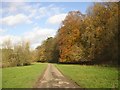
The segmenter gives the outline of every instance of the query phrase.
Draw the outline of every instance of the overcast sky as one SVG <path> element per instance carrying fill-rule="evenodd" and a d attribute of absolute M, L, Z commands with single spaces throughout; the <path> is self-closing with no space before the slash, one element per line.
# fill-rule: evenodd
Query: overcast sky
<path fill-rule="evenodd" d="M 89 2 L 61 2 L 63 3 L 57 2 L 53 2 L 55 3 L 49 2 L 2 2 L 2 7 L 0 7 L 0 13 L 2 13 L 0 17 L 0 38 L 2 42 L 7 39 L 10 38 L 13 43 L 16 43 L 20 41 L 26 40 L 30 41 L 31 45 L 31 48 L 35 48 L 36 46 L 40 45 L 42 41 L 46 39 L 48 37 L 53 36 L 57 33 L 56 32 L 60 26 L 61 21 L 63 20 L 69 11 L 78 10 L 82 12 L 84 14 L 86 13 L 86 9 L 93 3 Z"/>

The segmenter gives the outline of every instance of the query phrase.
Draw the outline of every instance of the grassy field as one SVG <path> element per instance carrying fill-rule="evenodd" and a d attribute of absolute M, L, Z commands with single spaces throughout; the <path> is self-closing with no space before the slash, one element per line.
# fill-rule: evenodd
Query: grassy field
<path fill-rule="evenodd" d="M 0 90 L 2 87 L 2 68 L 0 68 Z"/>
<path fill-rule="evenodd" d="M 75 82 L 81 86 L 79 87 L 86 88 L 118 88 L 118 70 L 116 68 L 108 67 L 94 66 L 78 65 L 68 65 L 56 64 L 56 67 L 66 76 L 71 79 Z"/>
<path fill-rule="evenodd" d="M 2 71 L 2 87 L 5 88 L 29 88 L 33 87 L 33 86 L 38 78 L 45 68 L 47 64 L 43 63 L 45 64 L 41 63 L 43 64 L 39 63 L 35 63 L 35 64 L 28 66 L 15 67 L 3 68 Z"/>

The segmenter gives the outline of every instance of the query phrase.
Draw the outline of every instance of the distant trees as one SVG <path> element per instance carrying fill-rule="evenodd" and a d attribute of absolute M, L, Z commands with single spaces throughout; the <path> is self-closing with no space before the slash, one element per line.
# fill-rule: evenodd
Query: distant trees
<path fill-rule="evenodd" d="M 17 66 L 29 65 L 31 62 L 31 54 L 30 49 L 29 42 L 24 42 L 20 45 L 18 45 L 14 46 L 14 53 L 15 59 L 17 63 L 16 62 Z"/>
<path fill-rule="evenodd" d="M 47 60 L 46 59 L 45 52 L 45 48 L 44 41 L 42 45 L 37 47 L 36 49 L 36 53 L 35 57 L 36 55 L 36 60 L 34 61 L 41 62 L 46 62 Z"/>
<path fill-rule="evenodd" d="M 88 8 L 87 13 L 86 15 L 81 14 L 79 11 L 73 11 L 69 12 L 65 19 L 62 23 L 61 27 L 58 30 L 57 35 L 53 38 L 49 38 L 42 44 L 38 50 L 41 51 L 38 53 L 42 53 L 41 56 L 39 57 L 40 59 L 42 55 L 42 57 L 43 60 L 49 61 L 53 60 L 53 57 L 57 57 L 55 59 L 55 61 L 65 63 L 79 63 L 83 62 L 88 63 L 86 62 L 99 63 L 113 63 L 113 64 L 117 63 L 118 57 L 118 32 L 119 34 L 118 27 L 118 3 L 95 3 L 94 5 Z"/>
<path fill-rule="evenodd" d="M 6 66 L 5 67 L 10 65 L 11 61 L 12 61 L 12 57 L 11 57 L 13 53 L 13 49 L 12 51 L 11 47 L 12 49 L 11 44 L 10 38 L 9 40 L 4 41 L 2 47 L 1 52 L 2 50 L 2 66 Z"/>
<path fill-rule="evenodd" d="M 13 47 L 12 46 L 11 42 L 12 41 L 8 40 L 4 42 L 3 45 L 1 52 L 2 50 L 2 67 L 17 66 L 29 65 L 31 62 L 32 61 L 31 58 L 30 46 L 28 42 L 23 42 L 22 44 L 18 44 Z"/>
<path fill-rule="evenodd" d="M 55 39 L 51 37 L 48 37 L 50 38 L 46 38 L 48 39 L 44 41 L 40 47 L 39 45 L 36 49 L 37 53 L 37 58 L 36 58 L 38 62 L 57 62 L 56 59 L 57 57 L 58 59 L 57 55 L 57 51 L 56 48 Z"/>

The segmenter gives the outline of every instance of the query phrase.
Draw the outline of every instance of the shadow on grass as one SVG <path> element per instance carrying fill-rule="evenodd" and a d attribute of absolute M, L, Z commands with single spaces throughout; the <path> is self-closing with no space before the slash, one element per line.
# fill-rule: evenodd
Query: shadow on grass
<path fill-rule="evenodd" d="M 120 68 L 120 66 L 117 64 L 113 65 L 109 64 L 97 64 L 93 62 L 89 61 L 91 62 L 86 61 L 88 62 L 81 62 L 77 63 L 79 62 L 75 63 L 69 62 L 64 63 L 64 62 L 53 63 L 53 64 L 62 65 L 82 65 L 91 66 L 95 66 L 108 67 Z"/>

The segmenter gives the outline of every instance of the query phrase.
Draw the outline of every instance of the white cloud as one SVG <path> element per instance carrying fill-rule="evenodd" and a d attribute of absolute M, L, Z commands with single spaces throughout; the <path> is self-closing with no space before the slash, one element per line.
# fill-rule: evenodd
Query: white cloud
<path fill-rule="evenodd" d="M 42 4 L 37 2 L 33 3 L 19 2 L 11 2 L 7 3 L 3 3 L 3 6 L 6 6 L 1 8 L 3 9 L 0 8 L 2 11 L 2 16 L 4 17 L 0 18 L 1 23 L 0 21 L 0 23 L 4 24 L 2 25 L 14 26 L 18 25 L 23 23 L 23 24 L 27 23 L 31 23 L 31 22 L 35 23 L 36 21 L 37 19 L 37 21 L 42 19 L 44 18 L 48 19 L 47 18 L 55 15 L 59 15 L 64 9 L 63 7 L 56 6 L 55 4 L 51 4 L 47 6 L 42 6 Z M 52 23 L 56 23 L 56 19 L 55 21 L 49 22 Z M 62 20 L 58 20 L 57 22 L 59 25 L 58 21 L 59 22 Z"/>
<path fill-rule="evenodd" d="M 49 5 L 45 7 L 38 7 L 38 8 L 34 10 L 34 8 L 31 14 L 32 17 L 33 15 L 35 19 L 40 19 L 44 17 L 49 17 L 53 15 L 58 14 L 63 10 L 64 10 L 64 8 L 55 6 L 56 5 L 50 4 L 52 5 Z M 49 11 L 48 12 L 48 10 L 49 10 Z"/>
<path fill-rule="evenodd" d="M 7 35 L 1 35 L 0 38 L 1 39 L 0 44 L 0 48 L 2 48 L 2 43 L 3 45 L 4 41 L 11 40 L 12 45 L 14 45 L 22 41 L 20 36 Z"/>
<path fill-rule="evenodd" d="M 67 14 L 58 14 L 53 16 L 49 18 L 48 17 L 47 23 L 54 24 L 60 24 L 65 18 Z"/>
<path fill-rule="evenodd" d="M 65 8 L 59 7 L 57 6 L 52 4 L 47 6 L 42 6 L 42 4 L 37 2 L 35 4 L 31 3 L 19 2 L 12 2 L 8 3 L 3 3 L 6 5 L 3 5 L 2 10 L 1 8 L 0 12 L 2 12 L 2 16 L 3 16 L 0 20 L 1 21 L 0 24 L 4 24 L 2 25 L 7 28 L 9 31 L 9 28 L 10 28 L 12 27 L 7 27 L 6 25 L 11 26 L 15 26 L 20 24 L 31 23 L 32 21 L 32 27 L 36 27 L 32 29 L 31 30 L 31 31 L 24 33 L 26 34 L 19 33 L 22 35 L 17 36 L 11 35 L 13 34 L 7 35 L 7 31 L 5 36 L 5 33 L 4 36 L 0 36 L 0 39 L 3 41 L 10 38 L 14 44 L 15 43 L 16 43 L 23 40 L 29 40 L 31 44 L 31 47 L 34 48 L 38 45 L 42 43 L 41 42 L 49 37 L 54 36 L 57 30 L 46 28 L 42 28 L 36 26 L 40 25 L 40 23 L 38 23 L 38 19 L 44 18 L 48 19 L 47 18 L 55 15 L 59 15 L 64 9 Z M 56 21 L 56 19 L 55 22 L 57 22 L 57 23 L 61 21 L 62 18 L 61 16 L 61 19 L 59 18 L 61 20 Z M 24 29 L 24 25 L 23 27 L 20 27 Z M 19 28 L 19 26 L 15 27 L 18 28 Z M 17 32 L 16 30 L 15 32 Z M 64 15 L 63 16 L 64 18 Z"/>
<path fill-rule="evenodd" d="M 32 48 L 35 48 L 36 46 L 41 44 L 43 40 L 48 39 L 46 38 L 55 36 L 56 32 L 56 30 L 52 29 L 44 28 L 36 27 L 34 28 L 33 29 L 33 30 L 29 32 L 27 32 L 25 33 L 23 38 L 25 39 L 23 40 L 27 40 L 31 42 L 32 46 Z"/>
<path fill-rule="evenodd" d="M 9 35 L 3 35 L 5 36 L 0 36 L 2 43 L 7 40 L 9 39 L 13 42 L 11 43 L 16 43 L 20 41 L 21 41 L 21 37 L 17 36 Z"/>
<path fill-rule="evenodd" d="M 9 4 L 7 8 L 6 6 L 6 11 L 9 11 L 10 13 L 14 13 L 18 11 L 19 10 L 21 9 L 19 8 L 24 8 L 21 6 L 25 6 L 25 3 L 23 2 L 12 2 L 10 3 Z"/>
<path fill-rule="evenodd" d="M 7 31 L 1 28 L 0 29 L 0 34 L 4 33 L 5 32 Z"/>
<path fill-rule="evenodd" d="M 2 3 L 2 7 L 0 8 L 2 8 L 2 12 L 3 16 L 6 15 L 4 16 L 8 15 L 7 16 L 12 14 L 13 15 L 14 15 L 20 12 L 25 10 L 26 8 L 25 7 L 29 6 L 24 2 L 10 2 L 8 3 Z M 18 1 L 19 1 L 20 0 L 18 0 Z M 3 6 L 4 6 L 4 7 L 3 8 Z"/>
<path fill-rule="evenodd" d="M 31 49 L 33 49 L 38 48 L 36 47 L 42 45 L 38 42 L 39 43 L 35 43 L 31 45 Z"/>
<path fill-rule="evenodd" d="M 34 3 L 36 4 L 32 4 L 24 2 L 8 2 L 10 3 L 6 3 L 5 6 L 5 7 L 2 7 L 3 11 L 2 13 L 4 17 L 4 14 L 6 16 L 10 15 L 14 15 L 22 12 L 23 13 L 28 15 L 28 17 L 35 19 L 40 19 L 44 17 L 49 16 L 56 14 L 59 14 L 63 9 L 64 11 L 64 8 L 56 6 L 57 5 L 51 4 L 47 6 L 41 6 L 41 3 L 37 2 Z M 3 5 L 4 6 L 4 2 Z"/>
<path fill-rule="evenodd" d="M 44 28 L 36 27 L 32 29 L 32 31 L 27 32 L 20 36 L 8 35 L 1 35 L 0 37 L 1 41 L 0 42 L 1 42 L 0 46 L 1 48 L 2 43 L 7 40 L 10 39 L 12 43 L 12 44 L 16 44 L 21 42 L 24 41 L 29 41 L 31 44 L 31 48 L 34 49 L 39 45 L 41 44 L 43 40 L 47 39 L 49 37 L 54 37 L 56 33 L 56 30 L 52 29 Z"/>
<path fill-rule="evenodd" d="M 5 17 L 1 19 L 0 20 L 1 23 L 9 26 L 13 26 L 18 24 L 27 23 L 32 23 L 32 22 L 26 15 L 22 14 L 19 14 L 15 15 L 13 17 L 13 15 L 6 17 Z"/>

